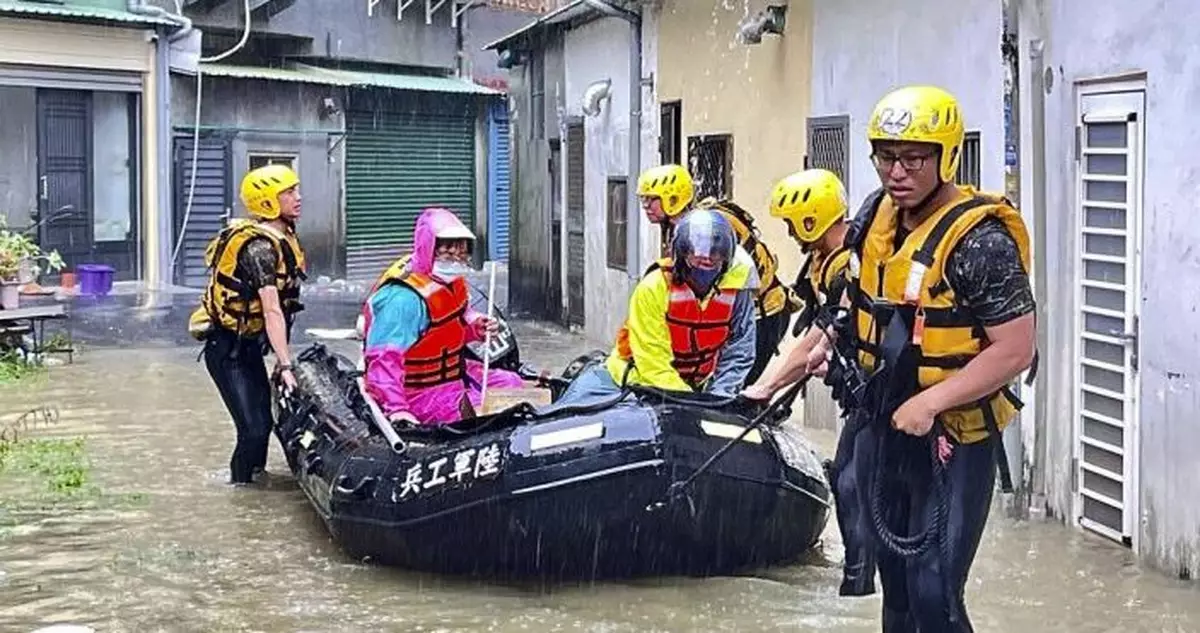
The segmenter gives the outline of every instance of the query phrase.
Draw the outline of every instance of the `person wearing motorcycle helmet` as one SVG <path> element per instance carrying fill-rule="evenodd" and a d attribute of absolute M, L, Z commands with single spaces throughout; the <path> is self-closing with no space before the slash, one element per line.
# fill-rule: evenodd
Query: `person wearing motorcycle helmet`
<path fill-rule="evenodd" d="M 271 408 L 271 386 L 265 364 L 265 350 L 270 349 L 277 359 L 276 373 L 283 389 L 290 390 L 296 386 L 288 343 L 294 316 L 304 308 L 300 303 L 300 287 L 305 275 L 305 255 L 294 228 L 302 210 L 298 176 L 285 165 L 268 165 L 248 172 L 241 183 L 240 198 L 250 218 L 233 220 L 211 240 L 206 251 L 206 263 L 212 271 L 200 303 L 189 319 L 189 334 L 204 343 L 203 353 L 206 368 L 235 424 L 237 437 L 230 463 L 230 483 L 241 486 L 259 481 L 264 474 L 273 419 Z"/>
<path fill-rule="evenodd" d="M 671 257 L 664 258 L 638 282 L 630 298 L 628 317 L 617 333 L 616 342 L 606 361 L 582 372 L 557 402 L 576 403 L 612 395 L 625 383 L 681 392 L 704 392 L 732 396 L 741 389 L 754 362 L 755 338 L 753 299 L 758 285 L 752 266 L 734 257 L 735 236 L 728 222 L 717 211 L 696 210 L 679 220 L 672 239 Z"/>
<path fill-rule="evenodd" d="M 963 144 L 964 124 L 959 102 L 945 90 L 930 86 L 911 86 L 892 91 L 878 103 L 867 124 L 873 162 L 883 187 L 870 196 L 852 222 L 845 243 L 851 250 L 849 297 L 842 303 L 851 309 L 850 331 L 824 337 L 806 360 L 809 371 L 823 372 L 832 337 L 850 336 L 869 388 L 852 417 L 859 428 L 853 451 L 861 505 L 879 510 L 882 522 L 874 526 L 876 555 L 883 596 L 883 631 L 973 631 L 964 600 L 964 589 L 990 509 L 998 468 L 1003 492 L 1013 491 L 1001 435 L 1021 405 L 1008 386 L 1022 371 L 1036 369 L 1034 302 L 1028 275 L 1031 263 L 1030 237 L 1019 211 L 1003 196 L 954 184 Z"/>
<path fill-rule="evenodd" d="M 459 421 L 482 405 L 483 364 L 465 356 L 466 343 L 484 339 L 489 329 L 495 331 L 497 321 L 469 307 L 469 291 L 464 275 L 473 270 L 469 263 L 475 237 L 451 210 L 440 208 L 424 209 L 415 226 L 412 253 L 397 260 L 378 278 L 362 308 L 363 352 L 365 389 L 392 423 L 420 425 L 442 425 Z M 489 368 L 488 387 L 507 388 L 523 386 L 523 380 L 513 372 Z"/>
<path fill-rule="evenodd" d="M 750 263 L 755 269 L 759 282 L 759 288 L 755 298 L 757 347 L 755 363 L 747 380 L 751 382 L 756 381 L 777 352 L 779 344 L 786 334 L 791 315 L 800 307 L 800 300 L 778 277 L 778 258 L 761 238 L 751 214 L 731 200 L 708 197 L 693 205 L 695 187 L 691 175 L 685 167 L 677 164 L 664 164 L 645 170 L 638 179 L 638 194 L 648 221 L 661 227 L 664 253 L 670 249 L 672 227 L 691 210 L 710 209 L 722 215 L 733 228 L 737 244 L 736 257 Z"/>

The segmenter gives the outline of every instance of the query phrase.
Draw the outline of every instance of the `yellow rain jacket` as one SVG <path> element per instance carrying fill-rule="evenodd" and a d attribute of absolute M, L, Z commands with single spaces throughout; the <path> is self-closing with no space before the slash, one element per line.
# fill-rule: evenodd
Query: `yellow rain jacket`
<path fill-rule="evenodd" d="M 695 391 L 677 369 L 668 317 L 668 309 L 671 297 L 669 275 L 661 265 L 651 269 L 636 286 L 630 299 L 628 317 L 606 362 L 606 367 L 615 383 L 621 385 L 628 369 L 628 383 L 675 391 Z M 739 295 L 732 318 L 729 339 L 719 353 L 715 371 L 708 382 L 706 391 L 732 393 L 739 389 L 753 365 L 755 353 L 754 296 L 758 283 L 752 263 L 736 256 L 731 262 L 730 269 L 719 279 L 713 292 L 700 302 L 702 308 L 719 296 L 721 290 L 750 291 Z"/>

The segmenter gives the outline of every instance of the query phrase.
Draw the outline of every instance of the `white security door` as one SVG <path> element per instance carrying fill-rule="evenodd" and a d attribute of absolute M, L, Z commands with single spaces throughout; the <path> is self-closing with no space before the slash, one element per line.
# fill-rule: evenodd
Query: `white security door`
<path fill-rule="evenodd" d="M 1137 522 L 1137 478 L 1138 428 L 1137 415 L 1138 317 L 1140 297 L 1140 230 L 1142 198 L 1144 91 L 1115 91 L 1080 94 L 1078 141 L 1078 189 L 1076 209 L 1075 352 L 1075 439 L 1076 517 L 1082 526 L 1126 545 L 1133 545 Z"/>

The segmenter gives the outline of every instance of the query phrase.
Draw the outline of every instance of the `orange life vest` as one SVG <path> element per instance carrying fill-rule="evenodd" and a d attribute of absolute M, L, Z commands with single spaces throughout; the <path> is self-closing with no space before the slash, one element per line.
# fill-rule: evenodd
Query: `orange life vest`
<path fill-rule="evenodd" d="M 707 302 L 703 304 L 687 284 L 674 281 L 671 276 L 672 262 L 670 258 L 665 258 L 656 263 L 666 280 L 668 288 L 668 302 L 666 316 L 673 356 L 672 364 L 682 379 L 694 388 L 699 388 L 715 371 L 719 353 L 730 337 L 734 305 L 737 294 L 736 289 L 722 289 L 711 295 Z M 627 330 L 623 326 L 618 334 L 618 352 L 626 361 L 632 357 Z"/>
<path fill-rule="evenodd" d="M 372 292 L 388 283 L 402 283 L 418 293 L 426 307 L 430 321 L 429 326 L 405 353 L 405 387 L 422 389 L 464 379 L 464 354 L 467 331 L 465 315 L 469 302 L 469 293 L 466 283 L 461 277 L 448 284 L 424 274 L 407 271 L 408 258 L 403 258 L 391 266 L 376 283 Z"/>

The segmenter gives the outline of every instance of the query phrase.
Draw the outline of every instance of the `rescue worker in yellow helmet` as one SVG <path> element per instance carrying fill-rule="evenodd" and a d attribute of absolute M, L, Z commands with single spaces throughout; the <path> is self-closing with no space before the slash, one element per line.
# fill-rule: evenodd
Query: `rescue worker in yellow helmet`
<path fill-rule="evenodd" d="M 836 174 L 824 169 L 809 169 L 791 174 L 777 183 L 771 193 L 770 214 L 785 222 L 791 236 L 808 256 L 797 282 L 797 293 L 805 300 L 805 307 L 796 322 L 798 342 L 787 354 L 779 370 L 746 389 L 742 395 L 750 400 L 769 401 L 778 391 L 805 376 L 807 356 L 822 339 L 821 329 L 811 326 L 818 309 L 841 304 L 848 283 L 850 252 L 843 243 L 847 230 L 847 195 L 843 184 Z M 842 596 L 861 596 L 874 594 L 875 560 L 874 544 L 862 505 L 858 503 L 856 479 L 851 459 L 855 433 L 852 425 L 843 424 L 833 460 L 828 466 L 844 548 L 843 578 L 839 591 Z"/>
<path fill-rule="evenodd" d="M 881 519 L 873 522 L 883 599 L 884 632 L 973 631 L 964 602 L 964 588 L 990 508 L 998 467 L 1003 491 L 1011 491 L 1011 479 L 1000 435 L 1021 407 L 1008 385 L 1026 368 L 1036 369 L 1034 303 L 1028 276 L 1031 261 L 1029 235 L 1019 212 L 1002 196 L 954 184 L 963 146 L 964 119 L 956 98 L 938 87 L 916 86 L 898 89 L 881 99 L 868 121 L 871 156 L 883 188 L 870 196 L 853 220 L 845 242 L 851 249 L 850 322 L 843 331 L 829 333 L 808 357 L 809 369 L 823 372 L 832 339 L 849 337 L 868 383 L 852 417 L 859 429 L 853 450 L 861 502 Z M 849 347 L 838 339 L 836 351 Z"/>
<path fill-rule="evenodd" d="M 733 257 L 735 242 L 734 232 L 722 215 L 708 209 L 689 213 L 680 221 L 672 238 L 672 256 L 659 261 L 657 267 L 640 279 L 629 300 L 629 314 L 606 361 L 582 370 L 554 406 L 604 399 L 618 393 L 622 384 L 642 385 L 670 391 L 713 393 L 731 397 L 741 390 L 754 360 L 755 338 L 753 299 L 756 289 L 752 266 Z"/>
<path fill-rule="evenodd" d="M 671 239 L 671 227 L 691 209 L 711 209 L 723 215 L 733 229 L 738 243 L 735 257 L 749 264 L 754 268 L 758 278 L 758 289 L 755 301 L 756 315 L 756 358 L 746 381 L 755 382 L 777 351 L 779 343 L 785 335 L 791 315 L 798 307 L 800 301 L 777 277 L 778 260 L 761 239 L 749 212 L 730 201 L 707 198 L 692 206 L 695 189 L 693 180 L 687 169 L 677 164 L 664 164 L 645 170 L 638 179 L 638 192 L 647 220 L 662 227 L 664 254 Z"/>
<path fill-rule="evenodd" d="M 295 314 L 304 308 L 299 302 L 301 281 L 305 278 L 305 256 L 294 229 L 302 211 L 298 177 L 291 168 L 274 163 L 248 172 L 241 183 L 241 200 L 251 218 L 232 221 L 209 244 L 205 262 L 213 270 L 199 308 L 191 315 L 190 332 L 204 343 L 203 354 L 207 368 L 235 424 L 237 438 L 230 465 L 232 484 L 245 485 L 260 480 L 264 474 L 272 424 L 271 387 L 264 360 L 268 348 L 275 354 L 277 375 L 285 391 L 296 387 L 288 341 Z"/>

